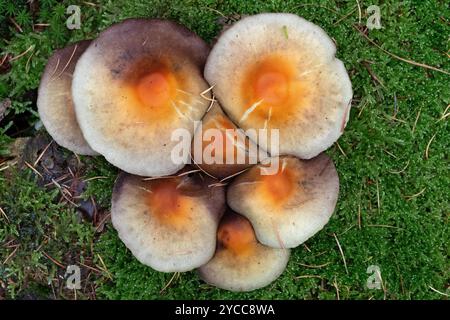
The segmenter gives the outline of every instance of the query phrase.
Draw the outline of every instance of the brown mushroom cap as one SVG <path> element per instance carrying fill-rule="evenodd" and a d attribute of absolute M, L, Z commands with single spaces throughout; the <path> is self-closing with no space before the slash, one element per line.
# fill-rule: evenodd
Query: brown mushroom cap
<path fill-rule="evenodd" d="M 258 146 L 246 136 L 244 132 L 237 127 L 226 115 L 221 108 L 220 105 L 215 103 L 202 119 L 202 126 L 197 128 L 191 147 L 191 154 L 194 158 L 196 164 L 205 171 L 217 178 L 222 179 L 233 175 L 251 166 L 268 157 L 267 152 L 262 150 L 258 151 Z M 216 129 L 220 136 L 216 137 L 208 137 L 208 129 Z M 209 161 L 218 159 L 218 162 L 209 163 Z M 213 159 L 207 159 L 211 152 Z M 196 146 L 198 141 L 203 143 L 198 143 L 200 147 Z M 203 157 L 205 151 L 207 158 Z M 195 149 L 199 147 L 199 152 Z M 199 155 L 199 160 L 195 155 Z M 238 154 L 240 155 L 238 160 Z"/>
<path fill-rule="evenodd" d="M 206 264 L 199 268 L 199 274 L 202 279 L 210 284 L 226 290 L 235 291 L 249 291 L 264 287 L 279 277 L 286 267 L 289 259 L 290 251 L 286 249 L 278 249 L 267 247 L 259 243 L 256 239 L 252 226 L 248 220 L 242 216 L 230 211 L 225 214 L 220 223 L 217 234 L 217 249 L 213 258 Z"/>
<path fill-rule="evenodd" d="M 48 61 L 41 79 L 38 92 L 37 107 L 42 122 L 48 132 L 58 144 L 78 154 L 87 155 L 98 155 L 88 144 L 83 136 L 77 121 L 74 109 L 71 92 L 72 78 L 76 63 L 81 55 L 86 49 L 91 42 L 88 40 L 84 40 L 55 51 Z"/>
<path fill-rule="evenodd" d="M 228 204 L 232 209 L 248 218 L 254 227 L 258 240 L 262 243 L 271 247 L 280 248 L 292 248 L 298 246 L 323 228 L 333 213 L 337 201 L 339 189 L 339 178 L 332 160 L 324 153 L 310 160 L 303 160 L 290 156 L 279 157 L 279 168 L 275 175 L 262 175 L 261 167 L 265 165 L 256 165 L 236 178 L 228 188 L 227 199 Z"/>
<path fill-rule="evenodd" d="M 280 139 L 279 154 L 290 154 L 307 159 L 314 157 L 329 147 L 339 138 L 348 120 L 352 95 L 351 83 L 343 63 L 334 57 L 336 48 L 333 42 L 321 28 L 294 14 L 280 13 L 265 13 L 243 18 L 224 31 L 211 51 L 206 64 L 204 74 L 207 81 L 214 86 L 213 90 L 225 111 L 236 124 L 243 129 L 279 129 Z M 267 143 L 270 152 L 273 157 L 278 154 Z"/>
<path fill-rule="evenodd" d="M 159 176 L 173 174 L 185 165 L 174 162 L 171 157 L 171 152 L 178 142 L 172 140 L 172 133 L 177 129 L 186 129 L 193 135 L 195 121 L 201 119 L 210 103 L 199 95 L 210 87 L 202 77 L 202 71 L 209 49 L 208 45 L 199 37 L 184 27 L 171 21 L 154 19 L 130 19 L 114 25 L 105 30 L 92 43 L 80 59 L 75 70 L 72 89 L 77 115 L 83 134 L 90 145 L 110 162 L 126 172 L 146 176 Z"/>
<path fill-rule="evenodd" d="M 202 177 L 198 174 L 169 177 L 145 181 L 142 177 L 121 173 L 114 186 L 111 212 L 112 222 L 120 238 L 140 262 L 162 272 L 182 272 L 191 270 L 204 264 L 213 256 L 216 244 L 216 232 L 219 221 L 225 209 L 225 193 L 223 187 L 207 187 L 214 180 L 207 177 Z"/>

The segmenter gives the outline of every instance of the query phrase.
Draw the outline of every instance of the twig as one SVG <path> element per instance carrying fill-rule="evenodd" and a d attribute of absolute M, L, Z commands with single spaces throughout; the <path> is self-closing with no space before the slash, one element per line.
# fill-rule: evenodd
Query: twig
<path fill-rule="evenodd" d="M 338 148 L 345 158 L 346 157 L 348 156 L 346 154 L 341 147 L 337 141 L 336 144 Z"/>
<path fill-rule="evenodd" d="M 175 278 L 179 276 L 180 274 L 179 272 L 175 272 L 171 278 L 165 286 L 160 290 L 159 294 L 161 294 L 168 288 Z"/>
<path fill-rule="evenodd" d="M 8 254 L 8 257 L 3 261 L 3 265 L 7 265 L 6 264 L 14 255 L 17 251 L 20 246 L 19 245 L 15 247 L 15 248 L 9 256 Z"/>
<path fill-rule="evenodd" d="M 302 275 L 298 276 L 295 276 L 294 279 L 298 279 L 313 278 L 324 279 L 321 276 L 317 275 Z"/>
<path fill-rule="evenodd" d="M 192 170 L 186 171 L 179 174 L 178 173 L 178 177 L 179 177 L 191 174 L 192 173 L 201 172 L 201 170 L 199 169 L 194 169 Z"/>
<path fill-rule="evenodd" d="M 192 161 L 203 173 L 212 178 L 217 180 L 217 178 L 211 174 L 209 173 L 205 170 L 198 164 L 197 164 L 192 155 L 191 153 L 190 156 L 190 157 Z"/>
<path fill-rule="evenodd" d="M 76 51 L 78 47 L 78 46 L 79 45 L 75 44 L 73 51 L 70 57 L 69 58 L 69 59 L 61 71 L 56 77 L 57 78 L 60 78 L 61 76 L 67 68 L 72 60 Z M 51 81 L 55 79 L 56 78 L 52 78 L 52 80 Z"/>
<path fill-rule="evenodd" d="M 335 276 L 333 286 L 334 286 L 336 290 L 337 300 L 340 300 L 340 296 L 339 289 L 336 278 Z"/>
<path fill-rule="evenodd" d="M 86 182 L 99 179 L 100 180 L 106 179 L 109 177 L 103 176 L 95 176 L 93 177 L 88 178 L 82 181 L 85 182 Z"/>
<path fill-rule="evenodd" d="M 346 261 L 345 256 L 343 252 L 342 248 L 338 239 L 335 233 L 333 233 L 333 235 L 335 239 L 338 246 L 338 248 L 342 257 L 345 269 L 347 274 L 348 274 L 348 270 Z"/>
<path fill-rule="evenodd" d="M 362 205 L 358 204 L 358 228 L 361 229 L 361 206 Z"/>
<path fill-rule="evenodd" d="M 15 19 L 11 17 L 9 18 L 10 20 L 19 32 L 23 33 L 23 30 L 20 26 L 15 20 Z"/>
<path fill-rule="evenodd" d="M 379 214 L 381 207 L 380 197 L 379 188 L 378 178 L 376 181 L 377 200 L 377 204 L 378 212 Z"/>
<path fill-rule="evenodd" d="M 0 213 L 4 216 L 8 223 L 10 222 L 10 221 L 7 215 L 4 210 L 0 207 Z"/>
<path fill-rule="evenodd" d="M 34 45 L 31 45 L 27 50 L 17 56 L 13 57 L 9 60 L 11 62 L 17 60 L 28 53 L 30 50 L 34 49 Z"/>
<path fill-rule="evenodd" d="M 230 175 L 220 180 L 220 182 L 223 182 L 232 178 L 238 175 L 239 175 L 244 172 L 250 169 L 250 167 L 248 168 L 246 168 L 236 173 Z"/>
<path fill-rule="evenodd" d="M 206 97 L 205 94 L 212 90 L 213 89 L 215 85 L 210 86 L 208 89 L 207 89 L 200 93 L 200 96 L 204 99 L 208 101 L 214 102 L 216 101 L 213 95 L 213 98 Z"/>
<path fill-rule="evenodd" d="M 446 112 L 450 109 L 450 103 L 446 108 L 441 117 L 438 121 L 442 121 L 443 120 L 449 116 L 450 116 L 450 112 Z"/>
<path fill-rule="evenodd" d="M 421 113 L 421 109 L 423 108 L 420 108 L 418 112 L 415 120 L 413 125 L 412 132 L 414 134 L 416 127 Z"/>
<path fill-rule="evenodd" d="M 361 7 L 359 1 L 360 0 L 356 0 L 357 5 L 358 9 L 358 19 L 360 25 L 361 23 L 362 14 Z"/>
<path fill-rule="evenodd" d="M 25 160 L 25 165 L 28 167 L 40 177 L 43 179 L 43 175 L 36 169 L 30 164 L 26 161 Z"/>
<path fill-rule="evenodd" d="M 349 13 L 343 16 L 334 23 L 333 22 L 333 26 L 337 25 L 338 24 L 342 21 L 349 17 L 357 8 L 355 6 Z"/>
<path fill-rule="evenodd" d="M 98 257 L 103 267 L 104 268 L 99 268 L 103 271 L 107 273 L 108 278 L 112 280 L 113 279 L 112 276 L 108 270 L 101 256 L 99 255 L 101 254 L 97 254 Z"/>
<path fill-rule="evenodd" d="M 425 153 L 425 159 L 428 159 L 429 157 L 429 149 L 431 144 L 436 136 L 437 133 L 435 133 L 429 141 L 426 148 Z"/>
<path fill-rule="evenodd" d="M 397 229 L 404 230 L 403 228 L 389 225 L 377 224 L 368 224 L 365 226 L 370 227 L 379 227 L 392 228 Z"/>
<path fill-rule="evenodd" d="M 396 174 L 400 174 L 404 172 L 407 168 L 409 166 L 410 160 L 408 160 L 407 163 L 404 168 L 403 168 L 399 171 L 388 171 L 391 173 Z"/>
<path fill-rule="evenodd" d="M 321 268 L 329 265 L 330 264 L 332 263 L 330 262 L 328 262 L 323 264 L 317 265 L 310 265 L 299 263 L 299 265 L 300 265 L 307 268 Z"/>
<path fill-rule="evenodd" d="M 44 148 L 44 149 L 41 153 L 36 160 L 33 165 L 35 167 L 39 162 L 43 156 L 50 146 L 52 144 L 53 140 Z"/>
<path fill-rule="evenodd" d="M 407 200 L 410 200 L 419 196 L 425 192 L 426 188 L 426 187 L 424 188 L 419 192 L 415 194 L 409 196 L 405 196 L 403 197 Z"/>
<path fill-rule="evenodd" d="M 65 266 L 60 262 L 53 258 L 44 251 L 42 250 L 41 252 L 52 262 L 58 266 L 64 269 L 65 269 Z"/>
<path fill-rule="evenodd" d="M 373 45 L 385 53 L 392 57 L 396 59 L 412 65 L 439 72 L 449 75 L 450 75 L 450 72 L 431 66 L 426 64 L 420 63 L 401 57 L 386 50 L 379 45 L 365 34 L 357 27 L 354 25 L 352 26 L 368 41 Z"/>
<path fill-rule="evenodd" d="M 429 286 L 430 289 L 435 292 L 439 294 L 444 296 L 449 297 L 450 295 L 442 292 L 436 289 L 431 286 Z"/>

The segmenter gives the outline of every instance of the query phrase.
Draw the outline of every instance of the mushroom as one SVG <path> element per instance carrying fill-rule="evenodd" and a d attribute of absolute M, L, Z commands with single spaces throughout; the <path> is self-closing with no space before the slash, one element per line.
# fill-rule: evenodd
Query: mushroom
<path fill-rule="evenodd" d="M 84 135 L 89 144 L 112 164 L 129 173 L 144 176 L 161 176 L 175 173 L 189 161 L 181 163 L 172 159 L 171 152 L 178 142 L 172 140 L 172 133 L 177 129 L 186 129 L 192 137 L 194 130 L 194 121 L 201 119 L 209 104 L 209 86 L 202 76 L 203 67 L 209 51 L 208 45 L 199 37 L 183 26 L 171 21 L 154 19 L 129 19 L 108 28 L 95 39 L 79 60 L 74 75 L 72 89 L 77 117 Z"/>
<path fill-rule="evenodd" d="M 264 175 L 265 165 L 257 165 L 239 176 L 231 183 L 227 192 L 227 202 L 232 209 L 248 218 L 251 222 L 255 230 L 257 238 L 261 243 L 274 248 L 293 248 L 304 242 L 324 227 L 333 213 L 337 201 L 339 189 L 339 178 L 332 160 L 324 153 L 310 160 L 301 160 L 292 156 L 283 156 L 278 159 L 280 163 L 276 174 Z"/>
<path fill-rule="evenodd" d="M 234 175 L 268 157 L 267 153 L 247 137 L 244 132 L 235 125 L 224 113 L 219 105 L 214 103 L 211 108 L 205 115 L 202 120 L 202 125 L 197 128 L 191 147 L 191 155 L 196 165 L 208 173 L 220 179 L 224 179 Z"/>
<path fill-rule="evenodd" d="M 335 57 L 336 48 L 334 43 L 326 33 L 319 27 L 294 14 L 280 13 L 265 13 L 244 18 L 222 33 L 207 59 L 204 74 L 206 79 L 214 88 L 213 90 L 225 111 L 238 126 L 245 130 L 249 128 L 259 129 L 263 128 L 278 129 L 280 139 L 279 152 L 272 150 L 270 141 L 264 142 L 272 156 L 279 154 L 292 154 L 304 159 L 312 158 L 332 145 L 341 135 L 348 120 L 352 95 L 351 83 L 343 63 Z"/>
<path fill-rule="evenodd" d="M 190 173 L 184 170 L 179 175 L 147 180 L 141 177 L 125 173 L 121 173 L 118 177 L 114 187 L 112 200 L 111 215 L 113 226 L 118 232 L 119 237 L 136 258 L 142 263 L 162 272 L 182 272 L 191 270 L 205 264 L 214 254 L 216 243 L 216 232 L 219 221 L 225 209 L 225 193 L 223 187 L 208 187 L 214 180 L 208 177 L 202 177 L 197 173 Z"/>
<path fill-rule="evenodd" d="M 88 144 L 83 136 L 77 121 L 74 109 L 71 92 L 72 76 L 77 62 L 79 58 L 89 45 L 90 41 L 86 40 L 72 44 L 62 49 L 57 49 L 49 59 L 46 66 L 39 86 L 37 102 L 38 111 L 41 121 L 52 138 L 60 145 L 78 154 L 87 155 L 98 155 Z"/>
<path fill-rule="evenodd" d="M 235 291 L 249 291 L 264 287 L 279 277 L 285 269 L 289 259 L 290 251 L 287 249 L 278 249 L 265 246 L 259 243 L 256 239 L 252 226 L 248 220 L 242 216 L 230 211 L 225 214 L 220 223 L 217 234 L 217 248 L 214 257 L 206 264 L 199 268 L 199 276 L 205 281 L 210 284 L 226 290 Z"/>

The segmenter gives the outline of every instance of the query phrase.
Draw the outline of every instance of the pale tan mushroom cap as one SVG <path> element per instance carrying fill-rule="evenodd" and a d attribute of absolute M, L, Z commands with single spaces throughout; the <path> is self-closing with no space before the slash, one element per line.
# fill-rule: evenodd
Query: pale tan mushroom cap
<path fill-rule="evenodd" d="M 323 228 L 329 220 L 334 210 L 337 201 L 339 190 L 339 178 L 332 160 L 324 153 L 310 160 L 303 160 L 290 156 L 279 157 L 279 169 L 275 175 L 261 175 L 263 165 L 255 166 L 236 178 L 231 184 L 227 192 L 227 202 L 232 209 L 248 218 L 254 227 L 258 240 L 265 245 L 276 248 L 293 248 L 304 242 Z"/>
<path fill-rule="evenodd" d="M 340 136 L 348 120 L 352 95 L 351 83 L 343 63 L 334 56 L 336 49 L 335 45 L 328 35 L 319 27 L 294 14 L 280 13 L 265 13 L 244 18 L 233 25 L 222 34 L 211 51 L 206 64 L 204 74 L 207 81 L 214 86 L 213 90 L 225 111 L 236 124 L 245 130 L 250 128 L 259 129 L 267 127 L 280 130 L 280 143 L 279 154 L 290 154 L 307 159 L 314 157 L 332 145 Z M 267 142 L 271 156 L 277 155 Z"/>
<path fill-rule="evenodd" d="M 172 139 L 172 133 L 177 129 L 186 129 L 192 136 L 194 131 L 194 121 L 201 120 L 210 102 L 199 95 L 210 87 L 202 77 L 202 71 L 209 49 L 208 45 L 199 37 L 184 27 L 173 22 L 165 20 L 130 19 L 114 25 L 105 30 L 92 43 L 80 59 L 75 70 L 72 89 L 78 119 L 85 138 L 93 148 L 104 156 L 111 163 L 129 173 L 145 176 L 161 176 L 171 174 L 179 170 L 184 165 L 173 161 L 171 154 L 178 141 Z"/>
<path fill-rule="evenodd" d="M 74 109 L 71 92 L 72 76 L 76 64 L 79 58 L 89 45 L 90 41 L 84 40 L 55 51 L 48 61 L 41 79 L 38 92 L 37 105 L 40 118 L 47 131 L 58 144 L 78 154 L 87 155 L 98 155 L 88 144 L 83 136 L 77 121 Z"/>
<path fill-rule="evenodd" d="M 229 210 L 225 215 L 220 223 L 217 238 L 218 243 L 216 252 L 213 258 L 206 264 L 199 268 L 199 274 L 202 279 L 210 284 L 226 290 L 235 291 L 250 291 L 261 288 L 268 285 L 279 277 L 285 269 L 289 259 L 290 251 L 287 249 L 277 249 L 267 247 L 257 242 L 252 226 L 249 221 L 245 218 Z"/>
<path fill-rule="evenodd" d="M 114 187 L 111 212 L 112 223 L 120 238 L 137 259 L 142 263 L 162 272 L 182 272 L 191 270 L 205 264 L 213 256 L 216 245 L 216 232 L 219 221 L 225 209 L 225 193 L 222 187 L 207 187 L 213 180 L 207 177 L 200 178 L 197 174 L 191 176 L 185 175 L 181 177 L 156 179 L 147 181 L 138 176 L 122 173 L 118 178 Z"/>
<path fill-rule="evenodd" d="M 195 163 L 205 171 L 217 178 L 221 179 L 229 177 L 251 166 L 268 157 L 267 151 L 258 147 L 255 143 L 246 136 L 244 131 L 238 128 L 228 117 L 223 111 L 218 103 L 214 103 L 210 110 L 206 113 L 202 120 L 201 126 L 198 126 L 191 145 L 191 154 Z"/>

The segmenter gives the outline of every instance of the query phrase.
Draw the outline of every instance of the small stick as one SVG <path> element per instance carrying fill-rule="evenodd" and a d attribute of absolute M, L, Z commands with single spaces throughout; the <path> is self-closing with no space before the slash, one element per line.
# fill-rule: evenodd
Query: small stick
<path fill-rule="evenodd" d="M 428 159 L 429 157 L 429 149 L 431 144 L 436 136 L 437 133 L 435 133 L 429 141 L 426 148 L 425 153 L 425 159 Z"/>
<path fill-rule="evenodd" d="M 347 274 L 348 274 L 348 270 L 346 261 L 345 256 L 343 252 L 342 248 L 338 239 L 335 233 L 333 233 L 333 235 L 335 239 L 338 246 L 338 248 L 342 257 L 344 264 L 345 269 Z"/>
<path fill-rule="evenodd" d="M 14 18 L 11 17 L 9 18 L 10 20 L 19 32 L 23 33 L 23 30 L 19 25 L 14 19 Z"/>
<path fill-rule="evenodd" d="M 168 288 L 175 278 L 179 276 L 179 272 L 175 272 L 171 278 L 165 286 L 161 289 L 159 293 L 161 294 Z"/>
<path fill-rule="evenodd" d="M 39 162 L 52 143 L 54 141 L 52 140 L 44 149 L 38 157 L 34 163 L 33 166 L 36 166 Z"/>
<path fill-rule="evenodd" d="M 421 107 L 417 114 L 412 130 L 413 135 L 414 133 L 416 128 L 421 112 Z"/>
<path fill-rule="evenodd" d="M 394 58 L 401 61 L 405 62 L 409 64 L 427 69 L 443 73 L 449 75 L 450 75 L 450 72 L 425 64 L 416 62 L 415 61 L 404 58 L 403 58 L 388 51 L 383 48 L 365 34 L 357 27 L 354 24 L 353 27 L 368 41 L 373 45 L 385 53 Z"/>
<path fill-rule="evenodd" d="M 328 262 L 323 264 L 317 265 L 309 265 L 300 263 L 298 264 L 304 267 L 311 268 L 321 268 L 329 265 L 330 264 L 332 263 L 330 262 Z"/>
<path fill-rule="evenodd" d="M 27 50 L 17 56 L 14 57 L 10 59 L 10 62 L 14 61 L 18 59 L 27 54 L 30 50 L 34 49 L 34 45 L 31 45 Z"/>
<path fill-rule="evenodd" d="M 426 188 L 426 187 L 424 188 L 419 192 L 415 194 L 409 196 L 405 196 L 403 197 L 407 200 L 410 200 L 419 196 L 425 192 Z"/>
<path fill-rule="evenodd" d="M 19 245 L 15 247 L 15 248 L 9 256 L 8 254 L 8 257 L 4 260 L 3 265 L 7 265 L 6 264 L 14 255 L 17 251 L 19 247 Z"/>
<path fill-rule="evenodd" d="M 44 251 L 41 251 L 48 259 L 58 266 L 64 269 L 65 269 L 65 266 L 61 263 L 55 259 L 53 258 Z"/>
<path fill-rule="evenodd" d="M 41 173 L 30 164 L 26 161 L 25 160 L 25 165 L 28 167 L 34 172 L 41 178 L 43 179 L 43 177 Z"/>
<path fill-rule="evenodd" d="M 10 221 L 7 215 L 4 210 L 0 207 L 0 213 L 4 216 L 8 223 L 10 222 Z"/>
<path fill-rule="evenodd" d="M 435 292 L 439 294 L 444 296 L 449 297 L 450 295 L 442 292 L 436 289 L 435 289 L 431 286 L 429 286 L 430 289 Z"/>

